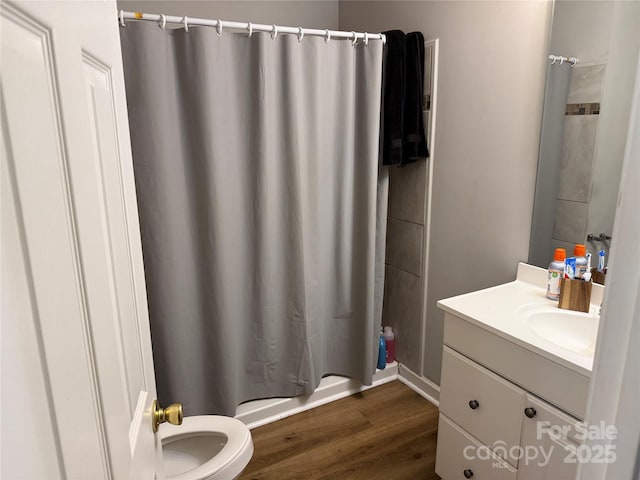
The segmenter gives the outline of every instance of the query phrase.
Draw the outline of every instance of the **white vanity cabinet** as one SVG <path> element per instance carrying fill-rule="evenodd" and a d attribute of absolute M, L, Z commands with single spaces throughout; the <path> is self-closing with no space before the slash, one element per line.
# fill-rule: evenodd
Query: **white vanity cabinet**
<path fill-rule="evenodd" d="M 577 469 L 575 451 L 578 445 L 576 425 L 577 420 L 451 348 L 444 345 L 440 399 L 440 416 L 436 460 L 436 473 L 445 480 L 464 479 L 561 480 L 574 478 Z"/>
<path fill-rule="evenodd" d="M 589 387 L 599 319 L 598 313 L 604 291 L 601 285 L 592 285 L 590 313 L 571 312 L 558 309 L 557 303 L 546 299 L 547 270 L 519 263 L 516 281 L 438 301 L 437 306 L 444 311 L 444 328 L 440 399 L 440 416 L 436 458 L 436 473 L 444 479 L 574 480 L 578 462 L 595 458 L 599 461 L 607 461 L 607 452 L 612 458 L 616 452 L 589 451 L 579 441 L 585 427 L 578 419 L 584 418 Z"/>

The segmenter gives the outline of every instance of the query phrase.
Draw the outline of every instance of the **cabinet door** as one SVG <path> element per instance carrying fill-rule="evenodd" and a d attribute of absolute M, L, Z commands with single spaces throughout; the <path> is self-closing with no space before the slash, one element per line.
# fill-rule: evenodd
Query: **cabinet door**
<path fill-rule="evenodd" d="M 574 480 L 577 470 L 577 465 L 575 452 L 580 443 L 576 438 L 576 425 L 579 421 L 567 415 L 543 401 L 527 394 L 525 411 L 523 415 L 522 438 L 521 444 L 523 457 L 519 460 L 518 480 Z"/>

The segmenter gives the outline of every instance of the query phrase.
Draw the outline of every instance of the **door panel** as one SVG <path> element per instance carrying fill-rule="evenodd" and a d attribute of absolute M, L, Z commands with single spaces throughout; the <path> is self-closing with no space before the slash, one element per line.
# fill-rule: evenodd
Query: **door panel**
<path fill-rule="evenodd" d="M 61 453 L 57 440 L 57 428 L 50 405 L 51 386 L 47 375 L 43 368 L 43 353 L 41 347 L 42 329 L 30 290 L 31 279 L 27 268 L 21 235 L 24 229 L 21 212 L 15 201 L 15 170 L 8 160 L 11 150 L 4 140 L 5 136 L 4 127 L 1 132 L 2 136 L 2 169 L 0 173 L 0 193 L 2 242 L 0 242 L 2 274 L 2 296 L 0 300 L 2 327 L 0 354 L 1 376 L 3 384 L 1 399 L 3 411 L 13 413 L 0 416 L 1 429 L 3 433 L 0 455 L 0 478 L 9 478 L 8 473 L 21 472 L 23 478 L 65 478 L 64 469 L 60 459 Z M 4 111 L 1 126 L 6 127 Z M 36 456 L 31 454 L 34 450 L 42 453 Z M 29 415 L 22 415 L 18 412 L 29 412 Z M 5 432 L 11 432 L 9 440 Z M 11 389 L 4 388 L 10 383 Z"/>
<path fill-rule="evenodd" d="M 97 176 L 98 193 L 100 198 L 100 220 L 104 231 L 111 234 L 105 238 L 107 262 L 112 265 L 109 278 L 112 296 L 111 303 L 115 314 L 111 318 L 113 322 L 112 326 L 118 337 L 118 365 L 120 369 L 121 382 L 125 389 L 124 394 L 130 421 L 134 414 L 141 392 L 146 392 L 147 388 L 143 374 L 142 354 L 139 338 L 139 320 L 136 307 L 136 298 L 130 261 L 118 263 L 118 259 L 128 258 L 129 240 L 125 224 L 126 214 L 122 189 L 117 187 L 122 185 L 117 139 L 115 128 L 115 113 L 112 107 L 115 103 L 110 72 L 109 68 L 87 53 L 83 52 L 83 64 L 85 88 L 87 98 L 89 125 L 91 132 L 92 159 L 96 162 L 95 168 Z M 129 314 L 134 321 L 124 321 Z"/>
<path fill-rule="evenodd" d="M 153 478 L 161 459 L 161 447 L 151 428 L 150 405 L 156 396 L 134 183 L 115 2 L 44 2 L 2 2 L 2 60 L 1 73 L 3 137 L 3 198 L 3 324 L 17 332 L 15 337 L 37 351 L 40 362 L 34 362 L 23 386 L 14 391 L 15 400 L 29 404 L 39 377 L 50 392 L 39 400 L 49 413 L 52 440 L 57 446 L 60 476 L 71 478 Z M 31 310 L 15 304 L 6 312 L 4 298 L 15 294 L 8 286 L 5 258 L 11 258 L 11 277 L 23 270 L 26 280 L 15 285 L 23 299 L 30 299 Z M 19 364 L 19 355 L 5 358 L 3 347 L 3 372 Z M 27 446 L 32 443 L 31 451 L 39 451 L 33 434 L 19 432 Z M 1 475 L 13 478 L 21 473 L 3 463 Z M 3 441 L 3 457 L 20 454 Z M 11 240 L 16 251 L 5 253 L 5 240 Z M 5 223 L 5 203 L 11 214 Z M 3 400 L 7 386 L 3 374 Z M 18 423 L 5 425 L 17 431 Z M 28 329 L 20 328 L 27 318 Z"/>

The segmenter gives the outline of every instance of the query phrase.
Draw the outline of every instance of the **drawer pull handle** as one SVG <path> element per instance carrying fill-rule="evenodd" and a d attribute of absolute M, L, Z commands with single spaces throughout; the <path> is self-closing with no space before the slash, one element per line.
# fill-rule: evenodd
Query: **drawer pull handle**
<path fill-rule="evenodd" d="M 469 479 L 473 477 L 474 474 L 472 470 L 468 469 L 465 469 L 463 473 L 465 478 Z"/>
<path fill-rule="evenodd" d="M 476 400 L 473 400 L 469 401 L 469 407 L 473 410 L 477 409 L 479 406 L 479 402 Z M 469 478 L 471 477 L 466 477 Z"/>
<path fill-rule="evenodd" d="M 526 407 L 524 411 L 525 415 L 529 418 L 531 418 L 535 417 L 537 413 L 534 407 Z"/>

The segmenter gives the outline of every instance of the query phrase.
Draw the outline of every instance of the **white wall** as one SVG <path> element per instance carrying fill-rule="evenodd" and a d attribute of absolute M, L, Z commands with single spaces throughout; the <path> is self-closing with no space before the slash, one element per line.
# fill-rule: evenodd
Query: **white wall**
<path fill-rule="evenodd" d="M 161 0 L 118 0 L 118 8 L 149 13 L 163 13 L 169 15 L 173 15 L 237 21 L 250 21 L 254 23 L 276 24 L 290 26 L 305 26 L 303 27 L 338 29 L 338 0 L 314 0 L 280 1 L 261 0 L 247 1 L 203 1 L 175 0 L 171 1 Z"/>
<path fill-rule="evenodd" d="M 440 37 L 439 89 L 435 152 L 430 259 L 428 270 L 427 327 L 424 336 L 425 356 L 421 374 L 439 384 L 442 346 L 443 316 L 434 304 L 440 299 L 515 279 L 517 261 L 527 261 L 537 163 L 548 48 L 551 3 L 545 2 L 455 1 L 387 2 L 341 1 L 339 5 L 340 28 L 344 30 L 364 30 L 375 32 L 397 28 L 406 31 L 421 30 L 427 39 Z"/>
<path fill-rule="evenodd" d="M 591 65 L 607 63 L 609 42 L 613 12 L 615 2 L 609 1 L 579 0 L 559 0 L 555 2 L 553 17 L 553 29 L 551 43 L 551 52 L 557 55 L 572 56 L 579 58 L 581 65 L 587 64 Z"/>

